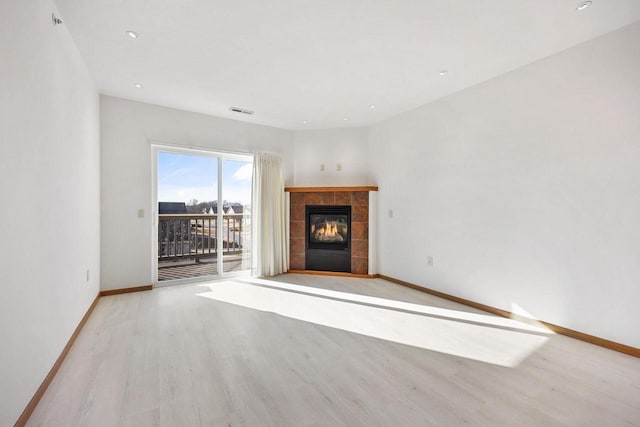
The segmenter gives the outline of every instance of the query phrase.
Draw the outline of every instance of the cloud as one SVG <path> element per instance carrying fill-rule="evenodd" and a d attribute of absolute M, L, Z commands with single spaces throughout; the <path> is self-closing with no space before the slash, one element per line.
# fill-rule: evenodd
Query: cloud
<path fill-rule="evenodd" d="M 233 175 L 233 179 L 236 181 L 251 181 L 252 177 L 253 167 L 252 163 L 247 163 L 236 170 L 236 171 Z"/>
<path fill-rule="evenodd" d="M 187 202 L 192 199 L 196 199 L 199 201 L 211 201 L 217 199 L 217 183 L 213 186 L 189 187 L 185 187 L 173 185 L 158 186 L 158 201 L 161 202 L 181 202 L 179 201 Z"/>
<path fill-rule="evenodd" d="M 212 186 L 202 186 L 184 187 L 176 185 L 158 185 L 158 202 L 183 202 L 187 203 L 194 198 L 200 202 L 205 202 L 217 200 L 217 182 Z M 224 185 L 222 198 L 230 202 L 237 202 L 243 204 L 249 204 L 251 201 L 251 185 Z"/>
<path fill-rule="evenodd" d="M 183 167 L 185 168 L 180 168 L 173 171 L 166 175 L 166 178 L 188 175 L 188 174 L 192 174 L 194 171 L 194 169 L 189 167 Z"/>

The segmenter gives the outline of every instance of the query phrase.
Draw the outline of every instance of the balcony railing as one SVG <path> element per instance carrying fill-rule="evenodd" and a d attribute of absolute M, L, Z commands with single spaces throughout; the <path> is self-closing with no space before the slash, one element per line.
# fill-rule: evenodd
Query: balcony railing
<path fill-rule="evenodd" d="M 193 258 L 198 263 L 201 257 L 214 257 L 218 255 L 218 249 L 217 240 L 219 236 L 222 240 L 222 255 L 239 254 L 246 250 L 250 231 L 249 216 L 241 214 L 222 215 L 222 229 L 218 234 L 218 214 L 160 214 L 158 225 L 158 261 Z"/>

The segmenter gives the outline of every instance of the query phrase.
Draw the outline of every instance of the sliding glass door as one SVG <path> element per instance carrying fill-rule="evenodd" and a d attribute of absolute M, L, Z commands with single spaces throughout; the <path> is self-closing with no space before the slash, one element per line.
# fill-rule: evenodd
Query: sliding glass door
<path fill-rule="evenodd" d="M 225 255 L 222 259 L 223 263 L 223 270 L 226 273 L 251 270 L 251 196 L 252 172 L 253 166 L 252 161 L 237 159 L 228 159 L 222 158 L 221 196 L 224 215 L 221 217 L 223 221 L 221 239 Z"/>
<path fill-rule="evenodd" d="M 160 284 L 183 282 L 218 277 L 225 274 L 236 274 L 249 271 L 251 264 L 251 204 L 252 156 L 185 149 L 154 145 L 156 223 L 154 245 L 155 283 Z"/>

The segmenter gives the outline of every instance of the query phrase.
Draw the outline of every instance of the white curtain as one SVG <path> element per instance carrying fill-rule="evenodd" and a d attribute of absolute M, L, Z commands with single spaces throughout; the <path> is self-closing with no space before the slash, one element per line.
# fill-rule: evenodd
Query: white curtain
<path fill-rule="evenodd" d="M 254 157 L 252 197 L 253 263 L 252 274 L 258 276 L 272 276 L 284 273 L 288 270 L 288 243 L 286 237 L 286 208 L 284 188 L 283 161 L 279 156 L 267 153 L 256 153 Z"/>

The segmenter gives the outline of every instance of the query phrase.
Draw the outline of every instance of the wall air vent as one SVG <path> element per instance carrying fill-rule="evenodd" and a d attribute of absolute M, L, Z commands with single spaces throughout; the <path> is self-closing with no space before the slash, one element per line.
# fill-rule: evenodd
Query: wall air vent
<path fill-rule="evenodd" d="M 249 110 L 237 107 L 230 107 L 230 110 L 234 112 L 241 113 L 245 114 L 250 115 L 254 114 L 254 111 Z"/>

